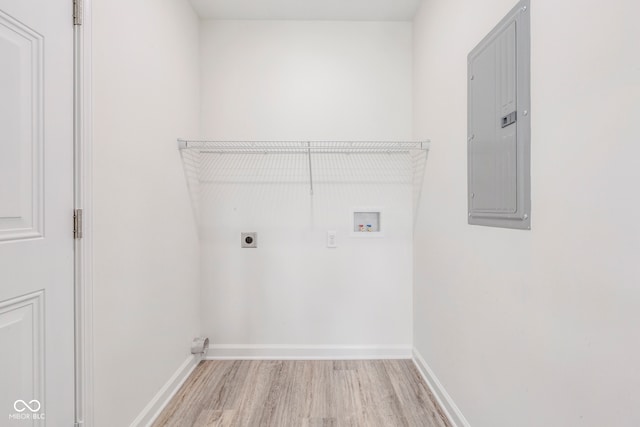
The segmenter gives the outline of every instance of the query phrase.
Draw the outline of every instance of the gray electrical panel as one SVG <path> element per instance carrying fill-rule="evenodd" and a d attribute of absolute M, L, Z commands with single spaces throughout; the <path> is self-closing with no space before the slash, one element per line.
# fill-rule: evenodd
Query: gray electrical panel
<path fill-rule="evenodd" d="M 472 50 L 468 57 L 468 224 L 520 229 L 531 229 L 530 166 L 530 9 L 529 0 L 523 0 Z"/>

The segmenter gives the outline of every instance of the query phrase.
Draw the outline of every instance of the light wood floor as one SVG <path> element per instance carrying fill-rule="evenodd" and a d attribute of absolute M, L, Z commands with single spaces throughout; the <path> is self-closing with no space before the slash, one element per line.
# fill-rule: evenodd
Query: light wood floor
<path fill-rule="evenodd" d="M 202 361 L 152 426 L 229 426 L 256 427 L 261 426 L 284 427 L 356 426 L 369 427 L 420 426 L 431 427 L 451 427 L 411 360 L 374 360 L 370 361 Z"/>

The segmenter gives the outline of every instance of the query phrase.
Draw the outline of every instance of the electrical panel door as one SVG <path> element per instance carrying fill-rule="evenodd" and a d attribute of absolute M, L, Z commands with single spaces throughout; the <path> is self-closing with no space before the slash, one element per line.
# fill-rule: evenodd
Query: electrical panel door
<path fill-rule="evenodd" d="M 531 220 L 530 209 L 530 165 L 529 48 L 529 10 L 528 1 L 521 1 L 468 56 L 468 215 L 470 224 L 512 228 L 529 229 Z"/>

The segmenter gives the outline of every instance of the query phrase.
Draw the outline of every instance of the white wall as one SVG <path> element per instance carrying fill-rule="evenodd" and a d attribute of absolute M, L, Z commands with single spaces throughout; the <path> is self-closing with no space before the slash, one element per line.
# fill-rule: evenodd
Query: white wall
<path fill-rule="evenodd" d="M 473 426 L 635 426 L 640 424 L 638 401 L 640 382 L 638 326 L 640 322 L 640 224 L 635 213 L 640 209 L 636 188 L 640 178 L 637 125 L 640 121 L 640 57 L 638 53 L 640 5 L 632 0 L 603 3 L 572 0 L 562 2 L 532 1 L 532 231 L 516 231 L 466 225 L 466 55 L 514 5 L 514 1 L 429 0 L 425 2 L 414 23 L 414 137 L 433 139 L 415 242 L 415 345 Z"/>
<path fill-rule="evenodd" d="M 202 186 L 203 202 L 202 262 L 203 286 L 202 300 L 203 328 L 214 344 L 270 346 L 411 346 L 412 238 L 411 188 L 404 161 L 360 156 L 315 157 L 316 183 L 314 198 L 309 197 L 306 157 L 291 155 L 209 157 L 208 176 L 215 184 Z M 393 23 L 207 21 L 202 26 L 202 134 L 213 139 L 286 140 L 402 139 L 411 137 L 411 23 Z M 349 238 L 350 208 L 361 206 L 384 207 L 385 236 L 382 240 Z M 240 231 L 259 231 L 259 249 L 240 249 Z M 326 249 L 326 230 L 338 230 L 338 249 Z M 396 177 L 395 184 L 371 185 L 372 180 L 384 181 L 384 171 Z"/>
<path fill-rule="evenodd" d="M 128 426 L 189 355 L 190 341 L 199 331 L 199 292 L 198 241 L 179 155 L 175 143 L 177 136 L 197 134 L 199 119 L 198 20 L 186 0 L 94 1 L 93 13 L 94 131 L 94 198 L 95 376 L 95 426 Z"/>
<path fill-rule="evenodd" d="M 282 139 L 338 140 L 399 139 L 411 137 L 412 112 L 411 93 L 411 24 L 406 22 L 378 23 L 374 22 L 268 21 L 204 21 L 201 29 L 202 85 L 202 134 L 208 138 L 261 140 Z"/>

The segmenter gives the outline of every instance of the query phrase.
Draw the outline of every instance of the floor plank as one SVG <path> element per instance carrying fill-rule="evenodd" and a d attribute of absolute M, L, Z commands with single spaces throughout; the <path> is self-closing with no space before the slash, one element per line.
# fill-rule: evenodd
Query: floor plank
<path fill-rule="evenodd" d="M 447 427 L 451 426 L 411 360 L 350 360 L 346 361 L 203 361 L 197 367 L 155 422 L 154 427 L 328 427 Z"/>

